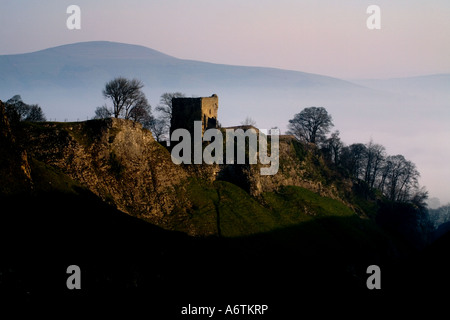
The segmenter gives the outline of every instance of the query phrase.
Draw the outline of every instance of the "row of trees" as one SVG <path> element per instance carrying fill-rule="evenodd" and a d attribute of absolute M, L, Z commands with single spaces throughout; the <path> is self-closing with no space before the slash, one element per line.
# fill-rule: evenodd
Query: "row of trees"
<path fill-rule="evenodd" d="M 106 83 L 105 87 L 102 92 L 104 97 L 110 100 L 112 104 L 111 108 L 106 105 L 99 107 L 95 110 L 95 119 L 111 118 L 110 117 L 129 119 L 142 124 L 144 128 L 151 130 L 157 141 L 162 141 L 166 138 L 170 128 L 170 123 L 172 115 L 172 98 L 185 97 L 185 95 L 179 92 L 169 93 L 163 93 L 160 98 L 160 102 L 155 110 L 161 115 L 157 118 L 153 115 L 151 110 L 151 106 L 142 90 L 143 84 L 139 79 L 129 79 L 122 77 L 118 77 Z"/>
<path fill-rule="evenodd" d="M 419 185 L 418 181 L 420 174 L 414 163 L 408 160 L 402 155 L 387 155 L 384 146 L 372 142 L 371 140 L 368 144 L 356 143 L 349 146 L 343 146 L 338 152 L 340 157 L 336 165 L 346 170 L 354 178 L 364 181 L 369 188 L 378 190 L 391 200 L 405 202 L 412 201 L 422 205 L 427 197 L 427 193 L 423 189 L 419 189 Z"/>
<path fill-rule="evenodd" d="M 420 174 L 414 163 L 408 160 L 402 155 L 387 155 L 385 147 L 372 141 L 366 144 L 356 143 L 346 146 L 339 137 L 339 131 L 335 131 L 328 138 L 326 135 L 334 125 L 330 114 L 322 107 L 309 107 L 296 114 L 293 119 L 289 120 L 288 133 L 292 134 L 298 139 L 307 143 L 316 144 L 323 152 L 326 158 L 330 163 L 356 180 L 363 181 L 371 189 L 377 189 L 388 198 L 393 201 L 412 201 L 423 206 L 427 196 L 427 192 L 419 187 L 418 181 Z"/>

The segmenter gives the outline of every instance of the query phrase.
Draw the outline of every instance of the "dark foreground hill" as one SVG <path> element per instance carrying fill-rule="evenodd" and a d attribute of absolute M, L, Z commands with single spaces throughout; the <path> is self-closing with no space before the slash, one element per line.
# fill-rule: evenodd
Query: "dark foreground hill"
<path fill-rule="evenodd" d="M 271 316 L 279 319 L 281 315 L 334 314 L 353 314 L 361 307 L 383 310 L 400 304 L 398 297 L 421 300 L 421 289 L 433 290 L 434 286 L 414 263 L 412 267 L 405 264 L 417 259 L 423 263 L 409 240 L 396 231 L 376 222 L 379 206 L 376 201 L 364 200 L 349 182 L 337 176 L 314 156 L 315 152 L 286 141 L 279 177 L 272 177 L 270 181 L 258 181 L 260 188 L 252 188 L 252 169 L 244 168 L 226 171 L 240 179 L 210 179 L 210 168 L 173 167 L 170 172 L 179 176 L 163 179 L 159 176 L 158 167 L 171 166 L 168 151 L 155 145 L 146 132 L 129 122 L 93 122 L 66 124 L 49 123 L 9 125 L 2 112 L 1 141 L 3 163 L 0 226 L 1 261 L 0 266 L 0 290 L 5 299 L 17 301 L 77 305 L 105 303 L 111 308 L 130 304 L 146 308 L 149 314 L 171 319 L 181 315 L 181 308 L 190 304 L 213 306 L 225 309 L 227 305 L 244 304 L 268 304 Z M 382 271 L 382 289 L 378 291 L 366 289 L 367 267 L 372 264 L 379 265 Z M 78 265 L 82 271 L 81 290 L 70 290 L 66 288 L 67 268 L 71 265 Z M 445 245 L 431 252 L 435 260 L 445 249 Z M 128 137 L 128 150 L 121 142 L 121 133 Z M 138 136 L 142 144 L 132 147 Z M 131 150 L 142 152 L 135 159 Z M 410 282 L 410 274 L 417 276 L 417 281 Z M 302 175 L 301 168 L 307 168 L 308 176 Z M 147 195 L 147 212 L 142 204 Z M 145 161 L 149 167 L 139 171 Z M 448 284 L 448 276 L 439 279 Z M 288 145 L 295 151 L 290 155 Z M 136 202 L 128 200 L 133 195 Z"/>

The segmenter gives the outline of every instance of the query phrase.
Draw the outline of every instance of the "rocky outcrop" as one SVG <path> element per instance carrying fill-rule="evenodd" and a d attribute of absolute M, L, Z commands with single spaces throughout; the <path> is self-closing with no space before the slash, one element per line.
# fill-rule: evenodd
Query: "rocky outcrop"
<path fill-rule="evenodd" d="M 19 146 L 11 129 L 11 125 L 7 116 L 4 103 L 0 100 L 0 194 L 10 194 L 27 192 L 31 191 L 32 187 L 31 171 L 28 159 L 27 152 Z"/>
<path fill-rule="evenodd" d="M 323 158 L 319 153 L 315 145 L 308 145 L 300 143 L 290 136 L 281 136 L 279 146 L 279 159 L 280 163 L 278 173 L 274 175 L 259 175 L 254 172 L 249 174 L 249 180 L 253 182 L 252 194 L 257 195 L 262 192 L 268 192 L 277 190 L 281 186 L 299 186 L 315 192 L 320 195 L 343 201 L 343 193 L 346 191 L 350 192 L 352 185 L 350 180 L 346 181 L 342 179 L 333 179 L 332 175 L 334 174 L 328 167 Z M 341 183 L 339 190 L 336 185 L 337 180 Z M 256 169 L 252 167 L 252 172 Z"/>
<path fill-rule="evenodd" d="M 183 194 L 183 183 L 188 177 L 183 168 L 172 163 L 169 152 L 155 141 L 149 131 L 142 129 L 141 125 L 127 120 L 114 118 L 103 120 L 94 120 L 76 123 L 48 123 L 28 127 L 28 148 L 37 159 L 58 168 L 75 180 L 79 182 L 107 202 L 115 205 L 121 210 L 128 213 L 148 220 L 156 224 L 163 224 L 163 218 L 168 216 L 174 207 L 184 200 L 176 195 Z"/>
<path fill-rule="evenodd" d="M 26 138 L 24 143 L 28 151 L 38 160 L 57 168 L 107 202 L 127 213 L 168 229 L 182 230 L 190 234 L 203 234 L 196 218 L 191 215 L 198 210 L 192 202 L 192 193 L 188 190 L 190 181 L 194 179 L 206 188 L 215 188 L 213 182 L 217 180 L 225 180 L 239 186 L 257 199 L 265 192 L 275 192 L 282 186 L 300 186 L 322 195 L 345 202 L 342 196 L 341 183 L 339 192 L 334 182 L 327 177 L 327 167 L 313 146 L 306 146 L 286 136 L 280 137 L 280 152 L 278 173 L 272 176 L 261 176 L 260 165 L 233 165 L 229 164 L 217 165 L 177 165 L 172 162 L 170 152 L 156 141 L 148 130 L 143 129 L 141 125 L 128 120 L 113 118 L 72 123 L 42 123 L 25 125 Z M 352 188 L 350 184 L 344 188 Z"/>
<path fill-rule="evenodd" d="M 350 180 L 341 179 L 334 179 L 330 176 L 334 174 L 327 166 L 315 145 L 306 145 L 299 142 L 292 136 L 280 136 L 279 143 L 279 167 L 278 172 L 274 175 L 260 175 L 261 165 L 233 165 L 223 166 L 220 173 L 222 178 L 239 185 L 255 197 L 259 197 L 263 192 L 273 192 L 278 190 L 283 186 L 299 186 L 315 192 L 320 195 L 328 197 L 349 204 L 344 200 L 346 192 L 351 192 L 352 184 Z M 336 184 L 337 180 L 340 182 L 339 191 Z"/>

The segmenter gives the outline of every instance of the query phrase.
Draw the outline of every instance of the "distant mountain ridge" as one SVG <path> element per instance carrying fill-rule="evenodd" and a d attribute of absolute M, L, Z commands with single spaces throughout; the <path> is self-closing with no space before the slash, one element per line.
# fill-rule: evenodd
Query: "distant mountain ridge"
<path fill-rule="evenodd" d="M 178 59 L 153 49 L 139 45 L 131 44 L 124 44 L 107 41 L 92 41 L 90 42 L 84 42 L 62 45 L 25 54 L 43 53 L 41 54 L 51 53 L 70 56 L 83 57 L 89 58 L 90 57 L 98 58 L 99 56 L 103 58 L 116 58 L 139 59 L 147 58 L 160 59 Z"/>
<path fill-rule="evenodd" d="M 143 46 L 102 41 L 69 44 L 29 53 L 0 56 L 0 97 L 5 100 L 15 94 L 23 94 L 26 100 L 32 100 L 47 106 L 51 118 L 55 115 L 61 117 L 63 113 L 58 110 L 64 95 L 69 104 L 76 102 L 78 114 L 87 112 L 79 108 L 95 109 L 95 105 L 80 106 L 81 98 L 88 103 L 97 104 L 102 103 L 101 90 L 105 82 L 118 75 L 139 78 L 144 82 L 148 95 L 158 98 L 161 93 L 174 90 L 201 95 L 226 92 L 232 92 L 236 96 L 240 95 L 242 90 L 255 96 L 262 89 L 286 91 L 286 89 L 301 90 L 342 90 L 365 91 L 362 87 L 340 79 L 308 73 L 271 68 L 236 66 L 179 59 Z M 71 116 L 71 108 L 68 106 L 64 116 Z M 44 94 L 44 90 L 52 90 L 52 95 Z"/>
<path fill-rule="evenodd" d="M 101 91 L 105 83 L 115 76 L 137 77 L 144 82 L 146 92 L 151 103 L 155 104 L 163 92 L 178 91 L 201 96 L 216 93 L 221 97 L 225 96 L 230 113 L 242 109 L 243 105 L 251 111 L 250 101 L 261 106 L 270 106 L 280 101 L 285 110 L 294 101 L 304 104 L 337 104 L 348 105 L 347 99 L 369 101 L 377 99 L 388 100 L 392 99 L 397 91 L 407 95 L 427 88 L 445 92 L 450 80 L 450 75 L 441 75 L 400 79 L 348 81 L 323 75 L 274 68 L 227 65 L 180 59 L 143 46 L 104 41 L 92 41 L 68 44 L 28 53 L 8 55 L 0 55 L 0 98 L 6 100 L 16 94 L 22 94 L 25 100 L 40 103 L 52 118 L 57 117 L 59 121 L 66 117 L 73 120 L 77 118 L 92 115 L 95 107 L 104 103 Z M 232 117 L 225 113 L 225 121 Z M 227 125 L 236 125 L 235 121 Z M 424 86 L 423 81 L 429 84 Z"/>
<path fill-rule="evenodd" d="M 164 78 L 176 78 L 185 73 L 196 75 L 198 79 L 204 78 L 209 79 L 216 76 L 235 76 L 237 80 L 251 79 L 260 84 L 266 82 L 273 85 L 278 81 L 290 83 L 294 80 L 303 84 L 314 85 L 324 84 L 332 82 L 353 85 L 347 81 L 325 76 L 295 71 L 271 68 L 238 66 L 210 63 L 192 60 L 179 59 L 143 46 L 103 41 L 95 41 L 93 42 L 84 42 L 59 46 L 34 52 L 14 55 L 6 55 L 0 56 L 0 81 L 5 79 L 9 71 L 15 70 L 17 79 L 24 75 L 23 71 L 31 69 L 35 72 L 36 63 L 45 63 L 53 75 L 63 75 L 68 66 L 79 67 L 78 74 L 84 71 L 82 67 L 89 68 L 100 68 L 111 67 L 110 62 L 120 62 L 125 66 L 133 68 L 133 64 L 148 70 L 155 71 L 156 64 L 160 67 L 178 67 L 177 73 L 167 74 L 162 73 L 158 76 Z M 28 72 L 27 76 L 31 79 L 39 77 L 39 73 Z M 120 70 L 122 66 L 115 64 L 114 68 Z M 272 79 L 262 79 L 261 75 L 268 76 Z M 136 72 L 143 75 L 143 70 Z M 151 81 L 149 85 L 157 84 Z"/>

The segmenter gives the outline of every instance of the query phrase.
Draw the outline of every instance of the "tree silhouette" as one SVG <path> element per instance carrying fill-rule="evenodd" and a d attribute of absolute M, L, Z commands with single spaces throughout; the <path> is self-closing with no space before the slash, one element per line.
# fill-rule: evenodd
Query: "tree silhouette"
<path fill-rule="evenodd" d="M 20 95 L 16 95 L 10 99 L 6 103 L 6 110 L 8 117 L 12 121 L 21 121 L 40 122 L 47 121 L 41 107 L 36 104 L 29 105 L 23 102 Z"/>
<path fill-rule="evenodd" d="M 322 107 L 309 107 L 304 109 L 299 113 L 295 115 L 293 119 L 289 120 L 288 129 L 297 139 L 316 144 L 316 143 L 325 139 L 325 134 L 328 133 L 331 127 L 334 126 L 331 115 L 329 115 L 326 109 Z"/>
<path fill-rule="evenodd" d="M 126 119 L 130 119 L 134 107 L 142 108 L 143 103 L 146 99 L 144 93 L 140 90 L 144 87 L 140 80 L 134 79 L 130 80 L 123 77 L 118 77 L 106 83 L 103 93 L 105 98 L 111 99 L 113 104 L 113 108 L 112 113 L 115 118 L 122 116 Z"/>
<path fill-rule="evenodd" d="M 247 116 L 244 121 L 241 122 L 241 125 L 247 126 L 251 126 L 256 127 L 256 121 L 250 117 L 248 116 Z"/>
<path fill-rule="evenodd" d="M 163 135 L 169 132 L 171 122 L 172 114 L 172 98 L 182 98 L 186 95 L 180 92 L 175 92 L 171 93 L 167 92 L 161 95 L 159 105 L 154 109 L 160 113 L 159 122 L 157 123 L 158 131 L 164 129 L 162 135 Z M 161 126 L 164 124 L 162 128 Z"/>

